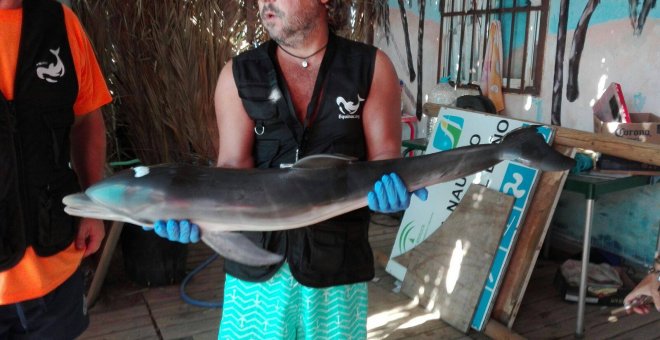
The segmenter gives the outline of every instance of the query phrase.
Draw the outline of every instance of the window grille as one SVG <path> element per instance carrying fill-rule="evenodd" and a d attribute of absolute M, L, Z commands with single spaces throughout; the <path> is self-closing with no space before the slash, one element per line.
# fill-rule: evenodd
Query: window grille
<path fill-rule="evenodd" d="M 490 22 L 497 19 L 501 22 L 502 48 L 502 88 L 504 92 L 536 95 L 540 94 L 540 89 L 549 0 L 441 0 L 439 5 L 441 14 L 440 31 L 438 79 L 449 74 L 452 80 L 459 86 L 465 86 L 469 84 L 479 84 L 483 60 L 488 39 Z"/>

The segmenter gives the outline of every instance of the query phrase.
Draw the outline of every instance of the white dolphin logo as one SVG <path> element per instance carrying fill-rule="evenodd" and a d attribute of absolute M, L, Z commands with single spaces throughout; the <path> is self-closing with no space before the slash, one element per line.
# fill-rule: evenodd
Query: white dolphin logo
<path fill-rule="evenodd" d="M 59 56 L 60 48 L 54 50 L 49 50 L 56 58 L 56 63 L 41 62 L 37 63 L 37 67 L 36 71 L 38 78 L 45 80 L 50 83 L 56 83 L 59 81 L 55 78 L 60 78 L 64 76 L 65 72 L 64 64 L 63 63 Z"/>
<path fill-rule="evenodd" d="M 351 101 L 347 101 L 342 97 L 337 97 L 336 102 L 339 108 L 339 109 L 342 114 L 351 115 L 355 114 L 359 108 L 360 107 L 360 103 L 364 101 L 366 99 L 362 99 L 358 93 L 358 101 L 359 102 L 355 103 Z"/>

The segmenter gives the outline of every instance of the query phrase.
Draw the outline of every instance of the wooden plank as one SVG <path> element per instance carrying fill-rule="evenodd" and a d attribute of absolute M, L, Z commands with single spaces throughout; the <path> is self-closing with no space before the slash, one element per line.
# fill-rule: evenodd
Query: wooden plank
<path fill-rule="evenodd" d="M 149 317 L 149 311 L 145 304 L 137 304 L 136 305 L 116 310 L 112 310 L 99 313 L 89 314 L 92 321 L 92 325 L 96 323 L 103 325 L 108 322 L 120 320 L 123 320 L 141 317 Z"/>
<path fill-rule="evenodd" d="M 627 318 L 635 318 L 634 322 L 625 324 L 625 326 L 619 326 L 611 323 L 602 325 L 598 328 L 591 329 L 585 333 L 589 338 L 600 339 L 608 338 L 615 339 L 619 339 L 623 338 L 630 339 L 658 339 L 658 330 L 660 330 L 660 313 L 652 311 L 650 314 L 644 315 L 634 315 Z"/>
<path fill-rule="evenodd" d="M 641 162 L 660 166 L 660 144 L 646 143 L 636 141 L 601 133 L 596 134 L 560 127 L 556 127 L 556 134 L 554 143 L 560 145 L 568 146 L 590 150 L 622 158 Z"/>
<path fill-rule="evenodd" d="M 122 333 L 129 331 L 134 331 L 139 329 L 138 333 L 141 333 L 145 330 L 150 328 L 155 331 L 155 328 L 150 317 L 148 315 L 144 316 L 130 318 L 114 320 L 115 319 L 109 319 L 105 322 L 101 322 L 95 319 L 84 333 L 82 338 L 90 338 L 106 336 Z"/>
<path fill-rule="evenodd" d="M 504 340 L 519 340 L 526 339 L 521 336 L 500 323 L 496 321 L 491 319 L 485 326 L 484 333 L 493 339 Z"/>
<path fill-rule="evenodd" d="M 431 311 L 439 314 L 440 318 L 464 333 L 468 331 L 478 301 L 490 271 L 490 266 L 497 250 L 514 201 L 513 197 L 479 185 L 471 185 L 453 213 L 449 216 L 442 226 L 423 242 L 411 251 L 411 260 L 402 287 L 402 292 L 411 297 L 419 300 L 420 305 Z"/>
<path fill-rule="evenodd" d="M 211 330 L 203 332 L 202 332 L 198 334 L 192 335 L 192 340 L 217 340 L 218 338 L 218 330 Z"/>
<path fill-rule="evenodd" d="M 370 318 L 368 322 L 368 338 L 386 339 L 399 339 L 416 338 L 421 333 L 430 333 L 435 335 L 434 339 L 453 339 L 465 337 L 462 333 L 439 320 L 436 313 L 426 311 L 412 302 L 406 297 L 404 297 L 406 301 L 401 302 L 393 302 L 388 306 L 384 308 L 382 312 L 369 312 Z"/>
<path fill-rule="evenodd" d="M 155 328 L 151 325 L 137 328 L 129 329 L 124 329 L 124 330 L 100 335 L 86 336 L 85 333 L 77 339 L 85 340 L 108 339 L 158 339 L 159 337 L 157 333 Z"/>
<path fill-rule="evenodd" d="M 491 317 L 497 320 L 511 328 L 521 303 L 535 263 L 546 235 L 562 189 L 568 172 L 543 172 L 540 178 L 534 196 L 531 200 L 527 215 L 518 236 L 518 240 L 513 252 L 497 298 L 494 305 Z M 555 145 L 555 149 L 564 154 L 569 156 L 573 154 L 573 148 Z"/>

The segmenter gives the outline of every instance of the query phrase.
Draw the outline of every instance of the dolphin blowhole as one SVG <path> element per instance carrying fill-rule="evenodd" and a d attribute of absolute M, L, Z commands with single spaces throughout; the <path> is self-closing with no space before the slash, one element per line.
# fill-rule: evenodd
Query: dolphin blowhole
<path fill-rule="evenodd" d="M 150 172 L 148 167 L 144 166 L 138 166 L 133 168 L 135 174 L 134 175 L 135 178 L 139 178 L 145 176 Z"/>

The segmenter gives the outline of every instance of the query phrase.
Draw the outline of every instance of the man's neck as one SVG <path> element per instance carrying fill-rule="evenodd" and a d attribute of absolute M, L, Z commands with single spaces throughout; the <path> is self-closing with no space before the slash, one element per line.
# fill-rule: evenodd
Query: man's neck
<path fill-rule="evenodd" d="M 23 0 L 0 0 L 0 10 L 5 9 L 14 9 L 21 8 Z"/>
<path fill-rule="evenodd" d="M 317 28 L 312 31 L 299 35 L 297 39 L 293 39 L 292 44 L 284 44 L 283 46 L 290 52 L 292 52 L 298 55 L 307 55 L 316 51 L 326 45 L 327 45 L 329 38 L 329 30 L 326 25 L 325 27 L 319 25 L 320 28 Z"/>

